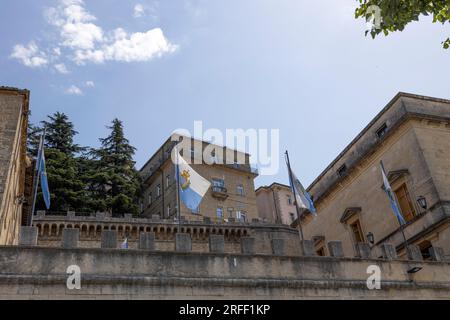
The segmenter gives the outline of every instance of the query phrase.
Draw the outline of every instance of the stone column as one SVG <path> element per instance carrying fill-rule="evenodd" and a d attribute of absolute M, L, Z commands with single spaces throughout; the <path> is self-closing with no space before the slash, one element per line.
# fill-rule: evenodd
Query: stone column
<path fill-rule="evenodd" d="M 62 232 L 62 248 L 70 249 L 71 248 L 77 248 L 79 240 L 80 230 L 77 228 L 72 229 L 64 228 Z"/>
<path fill-rule="evenodd" d="M 300 255 L 303 256 L 312 256 L 316 255 L 315 252 L 314 246 L 314 242 L 311 240 L 301 240 L 300 243 Z"/>
<path fill-rule="evenodd" d="M 360 242 L 359 241 L 356 245 L 357 255 L 358 258 L 365 259 L 369 259 L 371 255 L 371 249 L 368 243 Z"/>
<path fill-rule="evenodd" d="M 38 232 L 38 231 L 37 227 L 23 226 L 20 227 L 19 241 L 19 245 L 22 246 L 37 246 Z"/>
<path fill-rule="evenodd" d="M 108 249 L 116 249 L 117 247 L 117 239 L 118 235 L 116 230 L 102 230 L 101 239 L 101 248 Z"/>
<path fill-rule="evenodd" d="M 381 243 L 381 247 L 383 258 L 387 260 L 393 260 L 397 259 L 397 253 L 395 247 L 391 244 L 387 243 L 383 243 L 382 245 Z"/>
<path fill-rule="evenodd" d="M 225 243 L 224 236 L 222 235 L 209 235 L 209 250 L 210 252 L 219 253 L 224 253 L 224 241 Z"/>
<path fill-rule="evenodd" d="M 430 247 L 429 250 L 430 255 L 433 261 L 437 261 L 444 262 L 446 261 L 445 254 L 443 249 L 439 247 Z"/>
<path fill-rule="evenodd" d="M 281 256 L 286 255 L 285 240 L 283 239 L 272 239 L 272 251 L 274 255 L 276 255 Z"/>
<path fill-rule="evenodd" d="M 423 261 L 423 257 L 419 247 L 417 245 L 411 244 L 407 246 L 407 256 L 409 260 L 416 261 Z"/>
<path fill-rule="evenodd" d="M 255 238 L 251 237 L 241 237 L 241 253 L 246 254 L 254 254 L 255 252 Z"/>
<path fill-rule="evenodd" d="M 142 250 L 147 250 L 154 251 L 155 249 L 155 234 L 152 232 L 141 232 L 139 238 L 139 249 Z"/>
<path fill-rule="evenodd" d="M 331 241 L 329 242 L 328 243 L 328 250 L 330 254 L 331 257 L 335 257 L 340 258 L 344 257 L 344 255 L 342 243 L 341 241 Z"/>
<path fill-rule="evenodd" d="M 191 235 L 187 233 L 176 233 L 175 246 L 177 252 L 191 252 L 192 250 L 192 242 Z"/>

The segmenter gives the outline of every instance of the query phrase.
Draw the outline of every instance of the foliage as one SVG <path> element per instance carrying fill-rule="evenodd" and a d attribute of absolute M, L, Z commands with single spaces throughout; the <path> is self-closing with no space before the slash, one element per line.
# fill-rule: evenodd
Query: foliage
<path fill-rule="evenodd" d="M 407 24 L 413 21 L 418 21 L 421 15 L 427 16 L 432 14 L 434 23 L 438 22 L 444 24 L 450 22 L 450 2 L 447 0 L 358 0 L 360 5 L 355 12 L 355 18 L 364 18 L 367 20 L 374 18 L 373 6 L 378 6 L 381 10 L 381 15 L 382 19 L 380 28 L 373 27 L 372 30 L 366 32 L 366 36 L 369 32 L 373 38 L 382 32 L 387 36 L 390 33 L 397 31 L 403 31 Z M 450 47 L 450 38 L 448 38 L 441 43 L 446 50 Z"/>
<path fill-rule="evenodd" d="M 93 171 L 88 174 L 90 182 L 90 188 L 98 207 L 109 211 L 114 215 L 126 213 L 138 214 L 138 206 L 137 204 L 140 193 L 140 181 L 139 176 L 135 168 L 135 163 L 132 159 L 136 149 L 132 147 L 124 135 L 122 122 L 115 118 L 109 128 L 111 132 L 109 136 L 100 140 L 101 148 L 91 150 L 94 161 Z"/>

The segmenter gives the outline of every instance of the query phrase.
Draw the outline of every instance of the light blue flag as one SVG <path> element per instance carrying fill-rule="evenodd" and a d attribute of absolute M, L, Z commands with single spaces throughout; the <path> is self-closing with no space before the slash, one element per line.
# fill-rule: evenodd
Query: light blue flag
<path fill-rule="evenodd" d="M 406 223 L 406 222 L 398 207 L 396 200 L 389 182 L 386 175 L 382 162 L 381 163 L 381 169 L 384 187 L 385 188 L 383 188 L 389 198 L 392 209 L 400 224 L 401 225 L 407 224 Z"/>
<path fill-rule="evenodd" d="M 305 189 L 293 172 L 291 169 L 290 180 L 290 184 L 292 192 L 296 195 L 296 201 L 298 206 L 306 209 L 315 216 L 316 216 L 316 209 L 315 209 L 313 201 L 310 195 Z"/>
<path fill-rule="evenodd" d="M 44 148 L 43 146 L 40 154 L 39 165 L 39 174 L 44 201 L 47 209 L 48 211 L 50 208 L 50 203 L 51 205 L 50 199 L 50 195 L 48 182 L 46 168 L 45 159 Z"/>
<path fill-rule="evenodd" d="M 192 168 L 182 157 L 181 155 L 177 154 L 178 163 L 176 166 L 176 170 L 177 182 L 179 186 L 180 199 L 185 205 L 188 209 L 195 211 L 197 210 L 204 196 L 208 190 L 211 184 L 209 181 L 205 179 L 196 172 Z M 177 150 L 174 152 L 178 152 Z"/>

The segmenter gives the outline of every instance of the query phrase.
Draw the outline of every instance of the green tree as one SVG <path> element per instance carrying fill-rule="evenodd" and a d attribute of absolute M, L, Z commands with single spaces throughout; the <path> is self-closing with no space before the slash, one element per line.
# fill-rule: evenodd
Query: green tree
<path fill-rule="evenodd" d="M 29 123 L 28 128 L 27 150 L 28 154 L 29 154 L 34 158 L 38 157 L 37 156 L 38 151 L 39 147 L 40 139 L 43 129 L 40 127 L 36 125 Z"/>
<path fill-rule="evenodd" d="M 89 189 L 94 198 L 94 205 L 100 209 L 104 209 L 116 216 L 126 213 L 138 214 L 138 208 L 137 204 L 140 192 L 140 181 L 139 176 L 135 168 L 135 163 L 133 160 L 133 156 L 136 150 L 125 137 L 122 123 L 119 119 L 114 119 L 111 126 L 106 127 L 112 131 L 107 138 L 100 139 L 101 147 L 97 149 L 92 150 L 91 154 L 94 156 L 95 162 L 94 171 L 87 175 L 90 181 Z"/>
<path fill-rule="evenodd" d="M 390 32 L 403 31 L 407 24 L 413 21 L 418 21 L 421 15 L 427 16 L 432 14 L 434 23 L 438 22 L 443 24 L 450 22 L 450 4 L 449 0 L 358 0 L 360 5 L 355 12 L 355 18 L 374 19 L 376 12 L 374 5 L 381 9 L 380 11 L 382 20 L 379 27 L 374 26 L 371 30 L 366 31 L 366 36 L 369 32 L 373 38 L 382 32 L 387 36 Z M 450 47 L 450 38 L 448 38 L 441 43 L 446 50 Z"/>
<path fill-rule="evenodd" d="M 65 114 L 58 112 L 48 117 L 48 121 L 42 121 L 41 124 L 46 127 L 45 148 L 46 167 L 51 197 L 51 211 L 83 211 L 90 210 L 87 200 L 89 196 L 84 183 L 80 175 L 80 167 L 79 160 L 75 155 L 84 149 L 73 142 L 73 138 L 77 134 L 72 123 Z M 33 126 L 29 140 L 29 143 L 32 154 L 36 157 L 38 140 L 44 128 Z M 44 201 L 40 189 L 36 201 L 36 209 L 45 209 Z"/>
<path fill-rule="evenodd" d="M 83 150 L 80 146 L 74 143 L 73 138 L 78 132 L 74 130 L 74 126 L 72 122 L 69 121 L 68 116 L 63 113 L 57 112 L 47 118 L 51 121 L 43 121 L 42 123 L 46 130 L 46 138 L 45 144 L 46 148 L 56 149 L 65 154 L 74 156 L 77 153 Z"/>

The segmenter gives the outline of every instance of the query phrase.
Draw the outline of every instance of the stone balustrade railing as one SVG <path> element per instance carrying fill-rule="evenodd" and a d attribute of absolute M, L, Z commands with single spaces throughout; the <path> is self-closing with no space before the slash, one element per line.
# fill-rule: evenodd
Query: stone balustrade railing
<path fill-rule="evenodd" d="M 76 228 L 63 228 L 62 233 L 61 248 L 72 249 L 77 248 L 80 237 L 80 229 Z M 38 227 L 21 227 L 19 245 L 22 246 L 37 246 L 38 234 Z M 119 249 L 118 230 L 102 230 L 101 235 L 101 248 L 106 249 Z M 192 239 L 191 234 L 181 232 L 176 234 L 174 241 L 174 247 L 176 252 L 192 252 Z M 139 239 L 138 250 L 143 250 L 154 251 L 155 245 L 155 233 L 143 231 L 139 233 Z M 209 252 L 218 253 L 225 253 L 225 238 L 223 234 L 209 234 Z M 252 255 L 265 253 L 258 252 L 254 237 L 244 236 L 240 238 L 241 254 Z M 304 240 L 298 242 L 298 256 L 312 257 L 316 255 L 314 248 L 314 242 L 311 240 Z M 288 253 L 286 249 L 287 243 L 286 239 L 274 239 L 271 240 L 272 255 L 281 256 L 293 255 Z M 395 248 L 392 244 L 385 243 L 380 246 L 382 254 L 382 259 L 391 261 L 398 260 L 397 254 Z M 338 241 L 332 241 L 327 243 L 330 257 L 339 258 L 345 258 L 343 252 L 342 243 Z M 371 247 L 366 243 L 358 243 L 357 248 L 356 257 L 362 259 L 372 259 L 371 252 Z M 415 261 L 424 261 L 419 246 L 410 244 L 408 247 L 408 260 Z M 432 247 L 430 250 L 430 255 L 433 261 L 445 262 L 445 256 L 442 248 Z"/>

